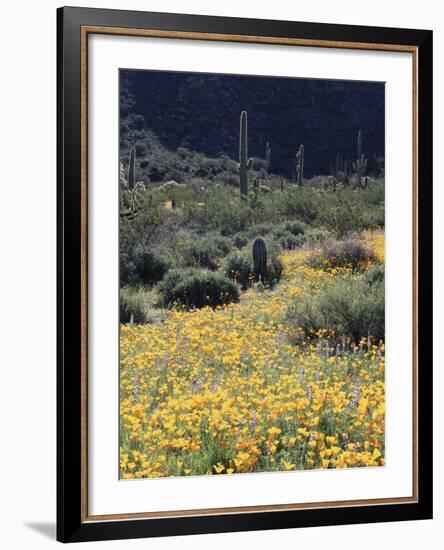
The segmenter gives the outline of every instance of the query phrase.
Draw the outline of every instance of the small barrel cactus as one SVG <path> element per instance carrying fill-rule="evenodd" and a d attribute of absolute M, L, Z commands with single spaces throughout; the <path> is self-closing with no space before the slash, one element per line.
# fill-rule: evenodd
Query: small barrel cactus
<path fill-rule="evenodd" d="M 252 252 L 253 256 L 254 272 L 256 279 L 262 281 L 260 282 L 265 283 L 266 274 L 267 268 L 267 249 L 266 244 L 263 238 L 259 237 L 254 240 Z"/>

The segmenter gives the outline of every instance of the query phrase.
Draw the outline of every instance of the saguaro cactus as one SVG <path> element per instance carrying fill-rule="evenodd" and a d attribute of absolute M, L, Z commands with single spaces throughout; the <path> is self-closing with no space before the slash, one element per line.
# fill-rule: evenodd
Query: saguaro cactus
<path fill-rule="evenodd" d="M 267 249 L 266 244 L 263 238 L 259 237 L 254 240 L 252 252 L 253 256 L 254 272 L 256 279 L 261 281 L 264 284 L 267 270 Z"/>
<path fill-rule="evenodd" d="M 338 181 L 343 181 L 343 161 L 341 153 L 338 152 L 336 158 L 336 171 L 335 175 Z"/>
<path fill-rule="evenodd" d="M 267 140 L 266 145 L 266 170 L 268 174 L 270 168 L 271 152 L 271 148 L 269 143 Z"/>
<path fill-rule="evenodd" d="M 344 162 L 344 185 L 349 185 L 350 179 L 350 163 L 348 157 Z"/>
<path fill-rule="evenodd" d="M 357 147 L 358 151 L 358 155 L 357 159 L 353 163 L 353 170 L 357 175 L 358 183 L 357 181 L 359 187 L 362 187 L 362 179 L 366 171 L 367 167 L 367 159 L 362 152 L 362 132 L 363 131 L 359 130 L 358 135 Z"/>
<path fill-rule="evenodd" d="M 240 118 L 240 129 L 239 152 L 239 163 L 240 185 L 240 192 L 241 198 L 246 198 L 248 195 L 248 172 L 253 168 L 254 160 L 253 158 L 248 158 L 248 152 L 247 143 L 248 139 L 247 132 L 247 111 L 242 111 Z"/>
<path fill-rule="evenodd" d="M 136 182 L 135 151 L 135 147 L 131 147 L 130 153 L 127 182 L 123 177 L 121 172 L 120 182 L 123 183 L 123 188 L 121 198 L 121 204 L 120 215 L 125 218 L 132 219 L 137 216 L 140 210 L 140 206 L 136 194 L 139 190 L 145 190 L 145 185 L 141 182 Z M 130 206 L 126 207 L 124 203 L 123 195 L 126 191 L 130 196 Z"/>
<path fill-rule="evenodd" d="M 304 160 L 304 146 L 305 145 L 301 144 L 297 153 L 296 154 L 297 163 L 296 167 L 297 175 L 297 182 L 298 186 L 302 186 L 303 182 Z"/>
<path fill-rule="evenodd" d="M 135 187 L 135 156 L 136 154 L 135 147 L 132 147 L 130 151 L 129 165 L 128 172 L 128 180 L 129 188 L 132 189 Z"/>

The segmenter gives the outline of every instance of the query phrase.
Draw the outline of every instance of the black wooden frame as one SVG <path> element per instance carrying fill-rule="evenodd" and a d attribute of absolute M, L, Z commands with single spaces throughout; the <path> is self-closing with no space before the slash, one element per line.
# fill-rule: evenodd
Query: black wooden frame
<path fill-rule="evenodd" d="M 297 22 L 81 8 L 59 8 L 57 15 L 58 169 L 58 227 L 58 313 L 57 450 L 58 454 L 57 515 L 57 539 L 65 542 L 268 529 L 422 519 L 432 518 L 432 31 Z M 416 46 L 418 54 L 418 235 L 418 356 L 420 360 L 418 375 L 418 496 L 414 503 L 238 513 L 144 519 L 101 521 L 81 521 L 81 382 L 80 375 L 81 353 L 81 287 L 80 278 L 81 244 L 80 232 L 81 226 L 81 99 L 80 26 L 129 28 L 242 35 Z"/>

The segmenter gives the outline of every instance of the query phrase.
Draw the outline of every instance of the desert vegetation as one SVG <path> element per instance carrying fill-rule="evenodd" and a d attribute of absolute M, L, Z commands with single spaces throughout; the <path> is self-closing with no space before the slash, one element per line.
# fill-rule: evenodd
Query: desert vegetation
<path fill-rule="evenodd" d="M 224 155 L 214 158 L 183 148 L 165 152 L 141 120 L 129 115 L 123 120 L 120 178 L 120 317 L 121 477 L 125 479 L 185 475 L 241 473 L 259 471 L 376 466 L 384 465 L 384 177 L 380 165 L 370 166 L 363 145 L 365 130 L 355 133 L 356 153 L 354 161 L 339 153 L 329 174 L 307 176 L 307 147 L 300 143 L 293 152 L 294 176 L 272 173 L 273 143 L 267 140 L 263 158 L 249 155 L 249 113 L 238 112 L 238 159 Z M 154 166 L 160 176 L 155 183 L 145 176 Z"/>

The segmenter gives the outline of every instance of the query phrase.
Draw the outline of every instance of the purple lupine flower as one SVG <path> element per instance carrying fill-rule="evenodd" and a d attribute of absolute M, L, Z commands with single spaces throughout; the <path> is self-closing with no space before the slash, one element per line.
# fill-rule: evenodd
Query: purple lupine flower
<path fill-rule="evenodd" d="M 330 348 L 329 342 L 327 340 L 326 347 L 326 357 L 329 357 L 331 349 Z"/>
<path fill-rule="evenodd" d="M 351 396 L 348 408 L 353 409 L 357 407 L 359 398 L 360 391 L 360 387 L 358 378 L 355 378 L 352 388 L 352 396 Z"/>
<path fill-rule="evenodd" d="M 238 420 L 238 435 L 240 435 L 241 429 L 243 424 L 241 420 Z"/>
<path fill-rule="evenodd" d="M 254 409 L 251 416 L 250 426 L 252 431 L 254 431 L 256 426 L 257 426 L 257 419 L 256 412 Z"/>
<path fill-rule="evenodd" d="M 312 395 L 313 391 L 311 386 L 308 386 L 307 393 L 307 397 L 310 402 L 311 402 L 312 399 Z"/>

